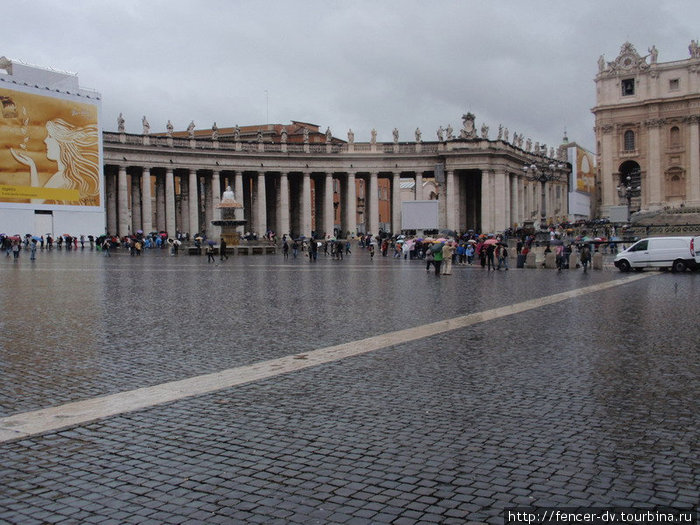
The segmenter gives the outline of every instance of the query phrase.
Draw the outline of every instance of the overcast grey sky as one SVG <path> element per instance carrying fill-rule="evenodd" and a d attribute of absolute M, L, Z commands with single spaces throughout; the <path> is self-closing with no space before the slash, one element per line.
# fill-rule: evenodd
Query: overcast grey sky
<path fill-rule="evenodd" d="M 485 121 L 494 139 L 499 125 L 549 145 L 558 145 L 566 128 L 570 139 L 594 150 L 593 114 L 597 60 L 602 53 L 608 61 L 615 59 L 628 39 L 642 56 L 653 43 L 659 49 L 659 62 L 688 58 L 688 43 L 700 37 L 700 1 L 596 0 L 565 1 L 428 1 L 392 0 L 379 1 L 109 0 L 20 0 L 5 5 L 0 55 L 34 64 L 78 73 L 82 86 L 102 93 L 102 126 L 114 132 L 118 113 L 123 112 L 128 132 L 141 133 L 141 117 L 146 114 L 153 132 L 164 131 L 168 119 L 180 130 L 193 120 L 198 129 L 229 126 L 302 121 L 317 124 L 343 140 L 351 127 L 358 142 L 369 140 L 371 128 L 376 128 L 379 140 L 391 141 L 394 126 L 400 130 L 400 140 L 413 140 L 415 128 L 420 127 L 425 141 L 435 140 L 439 125 L 460 129 L 462 113 L 474 112 L 478 128 Z"/>

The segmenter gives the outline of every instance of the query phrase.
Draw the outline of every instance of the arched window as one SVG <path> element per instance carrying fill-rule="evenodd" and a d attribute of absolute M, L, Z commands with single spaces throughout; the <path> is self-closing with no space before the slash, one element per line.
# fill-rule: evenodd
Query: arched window
<path fill-rule="evenodd" d="M 681 146 L 680 139 L 680 129 L 676 126 L 675 126 L 671 128 L 670 133 L 670 144 L 671 148 L 677 148 Z"/>
<path fill-rule="evenodd" d="M 672 168 L 667 172 L 666 181 L 666 196 L 667 200 L 683 200 L 685 197 L 685 180 L 682 169 L 678 168 Z"/>
<path fill-rule="evenodd" d="M 624 134 L 624 151 L 635 151 L 635 133 L 631 130 L 627 130 Z"/>

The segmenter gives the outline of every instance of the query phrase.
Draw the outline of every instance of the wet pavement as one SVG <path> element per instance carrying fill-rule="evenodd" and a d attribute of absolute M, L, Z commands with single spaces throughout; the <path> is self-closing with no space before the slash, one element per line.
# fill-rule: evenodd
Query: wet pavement
<path fill-rule="evenodd" d="M 0 523 L 427 523 L 502 522 L 504 508 L 514 506 L 691 506 L 699 503 L 698 424 L 698 301 L 700 274 L 651 273 L 644 279 L 426 338 L 389 346 L 361 355 L 207 394 L 0 444 Z M 451 276 L 435 277 L 421 262 L 369 256 L 358 249 L 344 260 L 283 260 L 281 256 L 243 256 L 208 265 L 205 257 L 169 256 L 161 251 L 134 258 L 120 252 L 109 258 L 88 251 L 40 253 L 38 261 L 2 259 L 0 269 L 3 282 L 0 355 L 0 417 L 243 366 L 560 293 L 625 279 L 617 270 L 590 271 L 514 270 L 488 273 L 479 267 L 455 267 Z"/>

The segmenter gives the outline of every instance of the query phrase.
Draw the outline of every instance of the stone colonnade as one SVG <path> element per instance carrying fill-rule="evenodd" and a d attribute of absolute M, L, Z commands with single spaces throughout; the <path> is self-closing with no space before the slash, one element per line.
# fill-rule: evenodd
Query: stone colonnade
<path fill-rule="evenodd" d="M 136 232 L 167 231 L 170 236 L 176 233 L 206 233 L 209 238 L 217 238 L 220 232 L 210 223 L 218 217 L 216 207 L 225 188 L 229 186 L 234 190 L 236 199 L 244 205 L 235 218 L 247 220 L 240 232 L 254 232 L 261 236 L 271 229 L 281 235 L 343 234 L 378 233 L 380 229 L 380 179 L 389 179 L 381 185 L 388 190 L 384 222 L 393 234 L 401 231 L 401 179 L 413 179 L 415 183 L 414 199 L 424 201 L 423 182 L 433 178 L 437 181 L 440 204 L 439 227 L 463 232 L 469 229 L 485 232 L 496 232 L 540 218 L 540 185 L 523 176 L 522 165 L 530 161 L 526 154 L 494 165 L 479 158 L 475 163 L 461 154 L 438 156 L 429 154 L 387 159 L 387 154 L 362 158 L 357 155 L 340 155 L 331 163 L 326 154 L 315 167 L 313 158 L 291 159 L 287 162 L 272 154 L 251 159 L 249 154 L 239 159 L 234 155 L 219 151 L 198 151 L 195 160 L 178 158 L 176 148 L 133 147 L 113 139 L 104 133 L 107 232 L 128 235 Z M 545 205 L 550 217 L 563 218 L 567 213 L 567 187 L 565 182 L 548 185 Z M 512 154 L 510 145 L 496 141 L 487 143 Z M 436 177 L 438 163 L 444 176 Z M 388 169 L 388 159 L 396 165 Z"/>

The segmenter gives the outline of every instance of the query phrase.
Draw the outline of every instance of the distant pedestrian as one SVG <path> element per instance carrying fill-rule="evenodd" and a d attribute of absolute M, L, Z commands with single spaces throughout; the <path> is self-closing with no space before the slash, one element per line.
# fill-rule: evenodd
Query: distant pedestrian
<path fill-rule="evenodd" d="M 375 251 L 374 244 L 371 244 L 370 242 L 368 250 L 370 255 L 370 259 L 372 262 L 375 254 Z"/>
<path fill-rule="evenodd" d="M 32 239 L 31 241 L 30 248 L 30 260 L 35 260 L 36 258 L 37 243 L 36 239 Z"/>
<path fill-rule="evenodd" d="M 213 245 L 209 243 L 208 243 L 206 248 L 205 251 L 207 255 L 207 262 L 215 262 L 214 252 Z"/>
<path fill-rule="evenodd" d="M 289 245 L 287 241 L 285 239 L 283 242 L 283 258 L 286 260 L 288 260 L 289 254 Z"/>
<path fill-rule="evenodd" d="M 226 252 L 227 248 L 227 244 L 224 238 L 222 236 L 220 239 L 220 260 L 223 261 L 224 259 L 228 260 L 228 256 Z"/>
<path fill-rule="evenodd" d="M 299 246 L 299 244 L 297 240 L 294 240 L 292 244 L 292 250 L 293 258 L 296 259 L 298 254 Z"/>
<path fill-rule="evenodd" d="M 443 260 L 443 253 L 442 248 L 438 248 L 433 254 L 433 263 L 435 270 L 435 275 L 439 276 L 441 272 L 440 273 Z"/>
<path fill-rule="evenodd" d="M 589 245 L 585 244 L 581 247 L 580 254 L 580 258 L 581 264 L 585 274 L 586 272 L 591 260 L 591 253 Z"/>

